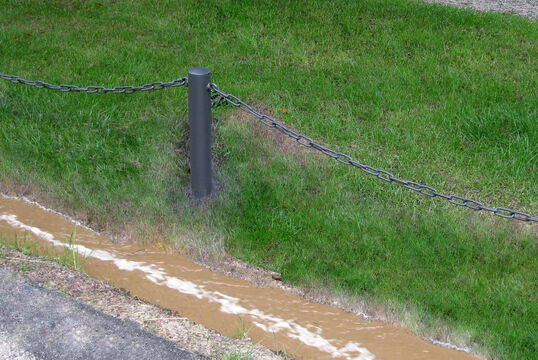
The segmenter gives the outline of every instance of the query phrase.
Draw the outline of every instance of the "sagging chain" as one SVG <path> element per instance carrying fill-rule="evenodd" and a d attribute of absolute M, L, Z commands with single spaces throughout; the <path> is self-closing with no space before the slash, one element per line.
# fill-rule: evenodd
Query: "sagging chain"
<path fill-rule="evenodd" d="M 386 182 L 394 182 L 408 189 L 429 197 L 440 197 L 455 205 L 466 207 L 476 211 L 485 210 L 503 218 L 508 218 L 523 221 L 527 221 L 538 222 L 538 217 L 519 211 L 502 207 L 489 207 L 475 200 L 455 195 L 448 195 L 438 192 L 435 188 L 412 181 L 404 180 L 396 177 L 390 172 L 357 162 L 350 155 L 333 150 L 318 143 L 309 137 L 300 133 L 294 131 L 268 115 L 260 113 L 237 97 L 220 90 L 216 84 L 210 83 L 207 88 L 214 94 L 220 95 L 221 99 L 238 108 L 257 117 L 264 125 L 273 128 L 294 139 L 301 145 L 306 147 L 315 149 L 335 160 L 345 165 L 350 165 L 358 168 L 368 174 L 376 177 Z"/>
<path fill-rule="evenodd" d="M 12 82 L 32 86 L 38 88 L 42 88 L 64 92 L 83 92 L 93 94 L 117 93 L 130 94 L 140 91 L 144 91 L 161 90 L 168 87 L 177 87 L 188 86 L 187 77 L 180 78 L 167 82 L 158 81 L 138 86 L 117 86 L 112 88 L 108 88 L 101 86 L 93 86 L 81 87 L 74 85 L 62 84 L 56 85 L 37 80 L 27 80 L 15 75 L 9 75 L 0 73 L 0 78 Z"/>

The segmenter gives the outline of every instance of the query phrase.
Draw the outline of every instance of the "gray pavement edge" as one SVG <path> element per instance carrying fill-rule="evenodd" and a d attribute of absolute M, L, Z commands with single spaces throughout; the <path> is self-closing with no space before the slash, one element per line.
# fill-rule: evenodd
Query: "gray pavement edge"
<path fill-rule="evenodd" d="M 146 359 L 158 360 L 179 359 L 195 360 L 210 359 L 180 349 L 172 342 L 145 331 L 133 321 L 118 319 L 98 311 L 88 305 L 82 304 L 59 292 L 30 283 L 24 283 L 16 279 L 13 273 L 0 265 L 0 336 L 9 338 L 11 344 L 16 344 L 22 352 L 29 353 L 39 359 L 89 359 L 139 360 Z"/>

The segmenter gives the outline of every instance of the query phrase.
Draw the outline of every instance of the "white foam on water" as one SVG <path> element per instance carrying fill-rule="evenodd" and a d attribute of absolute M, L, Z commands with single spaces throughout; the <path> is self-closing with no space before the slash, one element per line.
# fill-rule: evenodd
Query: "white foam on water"
<path fill-rule="evenodd" d="M 444 342 L 429 338 L 427 338 L 429 341 L 435 345 L 437 345 L 454 350 L 463 352 L 467 353 L 471 353 L 471 351 L 469 349 L 457 346 L 450 343 Z"/>
<path fill-rule="evenodd" d="M 112 262 L 118 269 L 126 271 L 140 271 L 144 273 L 147 279 L 158 285 L 165 286 L 187 295 L 194 296 L 199 299 L 204 299 L 220 305 L 220 311 L 228 314 L 250 316 L 257 327 L 269 333 L 277 333 L 284 330 L 290 338 L 296 339 L 308 346 L 313 347 L 334 357 L 341 357 L 351 360 L 374 360 L 375 356 L 357 342 L 349 342 L 342 348 L 332 344 L 338 340 L 322 338 L 318 330 L 314 332 L 291 320 L 286 320 L 274 315 L 264 313 L 258 309 L 248 309 L 240 304 L 240 299 L 215 291 L 206 290 L 205 286 L 196 284 L 190 281 L 182 280 L 176 277 L 168 275 L 165 270 L 152 264 L 120 258 L 107 251 L 90 249 L 82 245 L 65 243 L 55 239 L 52 234 L 19 221 L 16 215 L 0 215 L 0 220 L 6 221 L 10 226 L 28 231 L 58 247 L 66 247 L 85 257 L 95 258 L 102 261 Z"/>
<path fill-rule="evenodd" d="M 54 214 L 66 219 L 80 227 L 98 235 L 99 235 L 99 232 L 78 221 L 67 215 L 52 209 L 46 207 L 37 202 L 31 200 L 24 196 L 22 197 L 11 196 L 1 193 L 0 194 L 1 197 L 6 199 L 13 200 L 22 201 L 35 206 L 43 210 Z"/>

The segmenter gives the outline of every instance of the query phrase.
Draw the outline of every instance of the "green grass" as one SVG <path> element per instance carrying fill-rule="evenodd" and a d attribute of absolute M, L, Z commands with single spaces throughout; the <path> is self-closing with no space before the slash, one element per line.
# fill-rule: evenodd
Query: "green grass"
<path fill-rule="evenodd" d="M 65 239 L 68 246 L 61 249 L 47 247 L 46 245 L 40 243 L 27 234 L 21 235 L 13 235 L 0 234 L 0 246 L 4 246 L 19 251 L 25 255 L 37 257 L 43 257 L 49 260 L 55 261 L 67 267 L 74 269 L 78 271 L 82 271 L 82 267 L 87 258 L 79 254 L 79 253 L 75 246 L 76 240 L 76 229 L 74 228 L 69 238 Z M 32 269 L 27 267 L 22 269 L 24 272 Z M 3 254 L 0 248 L 0 256 L 4 255 Z"/>
<path fill-rule="evenodd" d="M 21 236 L 17 235 L 5 234 L 0 234 L 0 246 L 4 246 L 16 250 L 25 255 L 32 255 L 37 256 L 39 250 L 36 242 L 32 241 L 30 237 L 25 235 Z"/>
<path fill-rule="evenodd" d="M 251 356 L 250 355 L 246 355 L 234 352 L 230 352 L 230 353 L 223 354 L 222 357 L 217 358 L 220 360 L 251 360 L 255 359 Z"/>
<path fill-rule="evenodd" d="M 163 233 L 167 240 L 216 245 L 223 238 L 228 253 L 283 274 L 284 280 L 296 284 L 324 286 L 383 305 L 416 331 L 442 338 L 446 326 L 455 342 L 465 342 L 486 353 L 504 359 L 531 359 L 537 351 L 538 335 L 536 226 L 495 218 L 424 197 L 317 156 L 281 145 L 237 117 L 232 109 L 215 109 L 215 151 L 220 192 L 204 207 L 193 207 L 189 199 L 189 175 L 185 160 L 188 132 L 185 88 L 130 95 L 61 94 L 1 82 L 0 87 L 0 180 L 5 191 L 15 184 L 26 185 L 103 230 L 137 229 L 142 234 Z M 511 207 L 538 214 L 538 70 L 538 24 L 511 15 L 487 14 L 402 0 L 319 2 L 214 1 L 186 2 L 169 1 L 65 2 L 13 1 L 0 9 L 0 72 L 56 83 L 111 86 L 172 79 L 183 76 L 190 67 L 202 65 L 212 69 L 213 79 L 222 89 L 273 111 L 275 116 L 315 139 L 350 154 L 363 163 L 386 169 L 398 176 L 430 185 L 443 192 L 471 197 L 490 205 Z"/>
<path fill-rule="evenodd" d="M 239 317 L 238 316 L 237 322 L 237 326 L 235 332 L 232 337 L 234 338 L 241 339 L 247 336 L 248 336 L 248 334 L 251 329 L 251 327 L 246 328 L 243 318 Z"/>

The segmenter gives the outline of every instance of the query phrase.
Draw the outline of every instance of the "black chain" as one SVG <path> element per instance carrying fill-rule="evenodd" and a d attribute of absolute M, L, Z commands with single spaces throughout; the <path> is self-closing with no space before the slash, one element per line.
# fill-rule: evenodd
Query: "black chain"
<path fill-rule="evenodd" d="M 350 155 L 333 150 L 318 143 L 309 137 L 294 131 L 268 115 L 260 113 L 234 95 L 226 93 L 218 88 L 216 84 L 212 83 L 207 86 L 211 92 L 217 94 L 230 104 L 257 117 L 264 125 L 273 128 L 294 139 L 300 144 L 306 147 L 315 149 L 343 164 L 355 166 L 361 170 L 386 182 L 394 182 L 423 195 L 430 197 L 440 197 L 455 205 L 466 207 L 477 211 L 484 210 L 491 212 L 496 215 L 503 218 L 509 218 L 522 221 L 527 221 L 538 222 L 538 217 L 532 216 L 526 213 L 502 207 L 488 207 L 475 200 L 462 197 L 455 195 L 446 195 L 437 191 L 435 188 L 415 182 L 401 179 L 396 177 L 390 172 L 357 162 Z"/>
<path fill-rule="evenodd" d="M 215 83 L 210 83 L 207 88 L 212 92 L 211 102 L 213 107 L 228 103 L 257 117 L 264 125 L 273 128 L 294 139 L 301 145 L 315 149 L 345 165 L 352 165 L 369 174 L 387 182 L 394 182 L 414 191 L 429 197 L 440 197 L 455 205 L 466 207 L 477 211 L 486 210 L 500 217 L 526 221 L 538 222 L 538 217 L 522 212 L 502 207 L 488 207 L 475 200 L 453 195 L 448 195 L 438 192 L 435 188 L 415 182 L 401 179 L 396 177 L 390 172 L 357 162 L 350 156 L 319 144 L 309 137 L 292 130 L 268 115 L 260 113 L 237 97 L 220 90 Z M 64 84 L 56 85 L 40 81 L 27 80 L 15 75 L 0 74 L 0 78 L 15 83 L 64 92 L 81 92 L 102 94 L 111 93 L 120 93 L 131 94 L 138 91 L 162 90 L 167 87 L 176 87 L 189 86 L 187 77 L 178 78 L 169 82 L 154 82 L 137 86 L 119 86 L 112 88 L 106 88 L 102 86 L 92 86 L 82 87 Z"/>
<path fill-rule="evenodd" d="M 108 88 L 101 86 L 93 86 L 81 87 L 74 85 L 61 84 L 59 85 L 50 84 L 42 81 L 37 81 L 27 80 L 15 75 L 9 75 L 0 73 L 0 78 L 12 82 L 32 86 L 38 88 L 42 88 L 64 92 L 83 92 L 93 94 L 119 93 L 130 94 L 141 91 L 161 90 L 168 87 L 177 87 L 188 86 L 187 81 L 187 77 L 180 78 L 167 82 L 162 82 L 158 81 L 138 86 L 117 86 L 113 88 Z"/>

